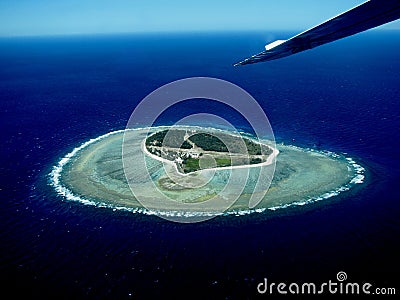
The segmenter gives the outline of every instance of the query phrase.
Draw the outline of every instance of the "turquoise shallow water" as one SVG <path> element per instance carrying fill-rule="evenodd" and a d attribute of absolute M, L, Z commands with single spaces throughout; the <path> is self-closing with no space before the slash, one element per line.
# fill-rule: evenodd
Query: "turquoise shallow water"
<path fill-rule="evenodd" d="M 175 180 L 193 182 L 193 178 L 213 175 L 198 187 L 179 190 L 169 189 L 159 183 L 170 180 L 166 172 L 168 168 L 173 169 L 171 165 L 165 165 L 156 159 L 146 156 L 146 164 L 151 176 L 145 181 L 144 170 L 140 170 L 140 165 L 133 165 L 127 175 L 141 180 L 131 187 L 136 197 L 135 199 L 126 181 L 122 160 L 122 143 L 123 131 L 117 131 L 92 139 L 76 148 L 59 161 L 51 173 L 51 182 L 57 193 L 70 200 L 92 205 L 147 214 L 194 216 L 195 215 L 246 214 L 303 205 L 330 198 L 350 189 L 355 185 L 363 183 L 365 169 L 351 158 L 331 152 L 319 151 L 281 144 L 276 146 L 280 152 L 275 165 L 238 169 L 234 170 L 228 169 L 201 171 L 206 174 L 180 176 L 175 173 Z M 220 206 L 204 206 L 192 208 L 183 208 L 175 203 L 194 203 L 205 202 L 214 197 L 222 201 L 234 200 L 227 211 L 219 212 Z M 140 143 L 146 135 L 146 129 L 129 130 L 131 142 Z M 249 200 L 252 195 L 260 196 L 260 202 L 255 208 L 249 209 Z M 230 189 L 223 190 L 231 180 L 235 187 L 239 185 L 239 181 L 243 181 L 243 189 L 234 190 Z M 142 151 L 133 151 L 132 161 L 138 162 L 143 155 Z M 157 204 L 163 196 L 174 200 L 162 205 Z M 272 173 L 275 169 L 272 183 L 263 175 Z M 143 197 L 148 202 L 145 208 L 137 199 Z M 236 177 L 232 176 L 231 172 L 237 172 Z M 148 184 L 155 187 L 152 191 Z M 264 167 L 268 172 L 260 170 Z"/>

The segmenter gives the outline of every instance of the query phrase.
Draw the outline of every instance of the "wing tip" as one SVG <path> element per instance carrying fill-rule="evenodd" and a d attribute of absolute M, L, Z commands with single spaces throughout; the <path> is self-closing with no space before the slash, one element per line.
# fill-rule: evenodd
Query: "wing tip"
<path fill-rule="evenodd" d="M 238 67 L 238 66 L 242 66 L 250 63 L 249 61 L 250 59 L 248 58 L 246 59 L 245 59 L 239 62 L 233 64 L 233 66 Z"/>

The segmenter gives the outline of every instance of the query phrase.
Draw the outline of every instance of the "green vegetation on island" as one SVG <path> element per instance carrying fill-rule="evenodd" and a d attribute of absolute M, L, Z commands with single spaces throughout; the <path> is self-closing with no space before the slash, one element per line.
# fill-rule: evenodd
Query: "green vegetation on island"
<path fill-rule="evenodd" d="M 152 154 L 175 163 L 179 171 L 186 173 L 194 172 L 203 169 L 248 165 L 251 164 L 259 164 L 265 161 L 272 152 L 272 148 L 247 138 L 227 133 L 219 132 L 208 133 L 197 130 L 189 129 L 185 130 L 181 129 L 170 129 L 156 132 L 146 138 L 145 144 L 148 151 Z M 204 158 L 206 153 L 209 157 L 209 159 Z"/>
<path fill-rule="evenodd" d="M 197 133 L 189 137 L 190 142 L 191 141 L 197 146 L 201 148 L 205 151 L 225 152 L 229 152 L 227 147 L 221 139 L 216 136 L 206 133 Z"/>
<path fill-rule="evenodd" d="M 152 146 L 162 147 L 162 146 L 166 147 L 186 149 L 191 149 L 192 145 L 186 141 L 184 140 L 185 132 L 186 131 L 180 130 L 163 130 L 165 131 L 160 131 L 153 134 L 147 137 L 146 141 L 146 145 L 147 147 Z M 169 138 L 165 139 L 166 136 L 168 132 L 168 137 Z"/>

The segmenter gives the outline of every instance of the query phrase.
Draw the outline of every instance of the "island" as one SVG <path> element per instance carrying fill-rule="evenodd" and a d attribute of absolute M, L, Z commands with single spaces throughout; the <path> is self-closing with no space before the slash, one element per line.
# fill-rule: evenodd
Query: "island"
<path fill-rule="evenodd" d="M 262 144 L 252 139 L 233 134 L 229 134 L 221 132 L 212 134 L 198 129 L 171 129 L 156 132 L 147 137 L 145 141 L 145 148 L 146 154 L 151 155 L 157 159 L 157 157 L 174 162 L 178 171 L 185 174 L 201 170 L 215 168 L 234 167 L 266 163 L 270 154 L 276 154 L 270 146 Z"/>
<path fill-rule="evenodd" d="M 319 151 L 281 143 L 277 144 L 265 139 L 258 139 L 248 134 L 241 134 L 241 138 L 234 132 L 218 129 L 194 127 L 182 127 L 173 129 L 169 126 L 159 126 L 115 131 L 96 137 L 78 146 L 61 158 L 54 166 L 49 177 L 50 183 L 62 198 L 100 207 L 107 207 L 114 211 L 122 210 L 152 215 L 185 217 L 221 215 L 219 204 L 231 199 L 238 199 L 223 213 L 239 215 L 255 212 L 271 211 L 313 203 L 336 196 L 351 189 L 364 181 L 364 168 L 353 159 L 343 154 L 326 151 Z M 123 144 L 133 145 L 125 148 L 132 165 L 126 168 L 123 161 Z M 255 194 L 260 200 L 256 206 L 250 208 L 249 202 Z M 168 197 L 168 202 L 160 206 L 163 197 Z M 215 205 L 211 206 L 206 203 L 215 198 Z M 235 188 L 244 182 L 244 190 Z M 146 207 L 141 203 L 146 199 Z M 135 182 L 133 187 L 129 181 Z M 141 162 L 145 162 L 145 169 Z"/>

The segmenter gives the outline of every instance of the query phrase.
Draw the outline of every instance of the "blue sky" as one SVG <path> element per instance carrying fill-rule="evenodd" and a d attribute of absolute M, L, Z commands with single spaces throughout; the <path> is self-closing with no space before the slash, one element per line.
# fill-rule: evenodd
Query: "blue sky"
<path fill-rule="evenodd" d="M 363 0 L 252 0 L 201 0 L 196 1 L 188 0 L 83 0 L 0 0 L 0 36 L 76 34 L 142 32 L 189 31 L 255 30 L 303 30 L 315 25 L 339 13 L 363 2 Z M 384 27 L 388 28 L 400 28 L 399 22 L 395 22 Z"/>

